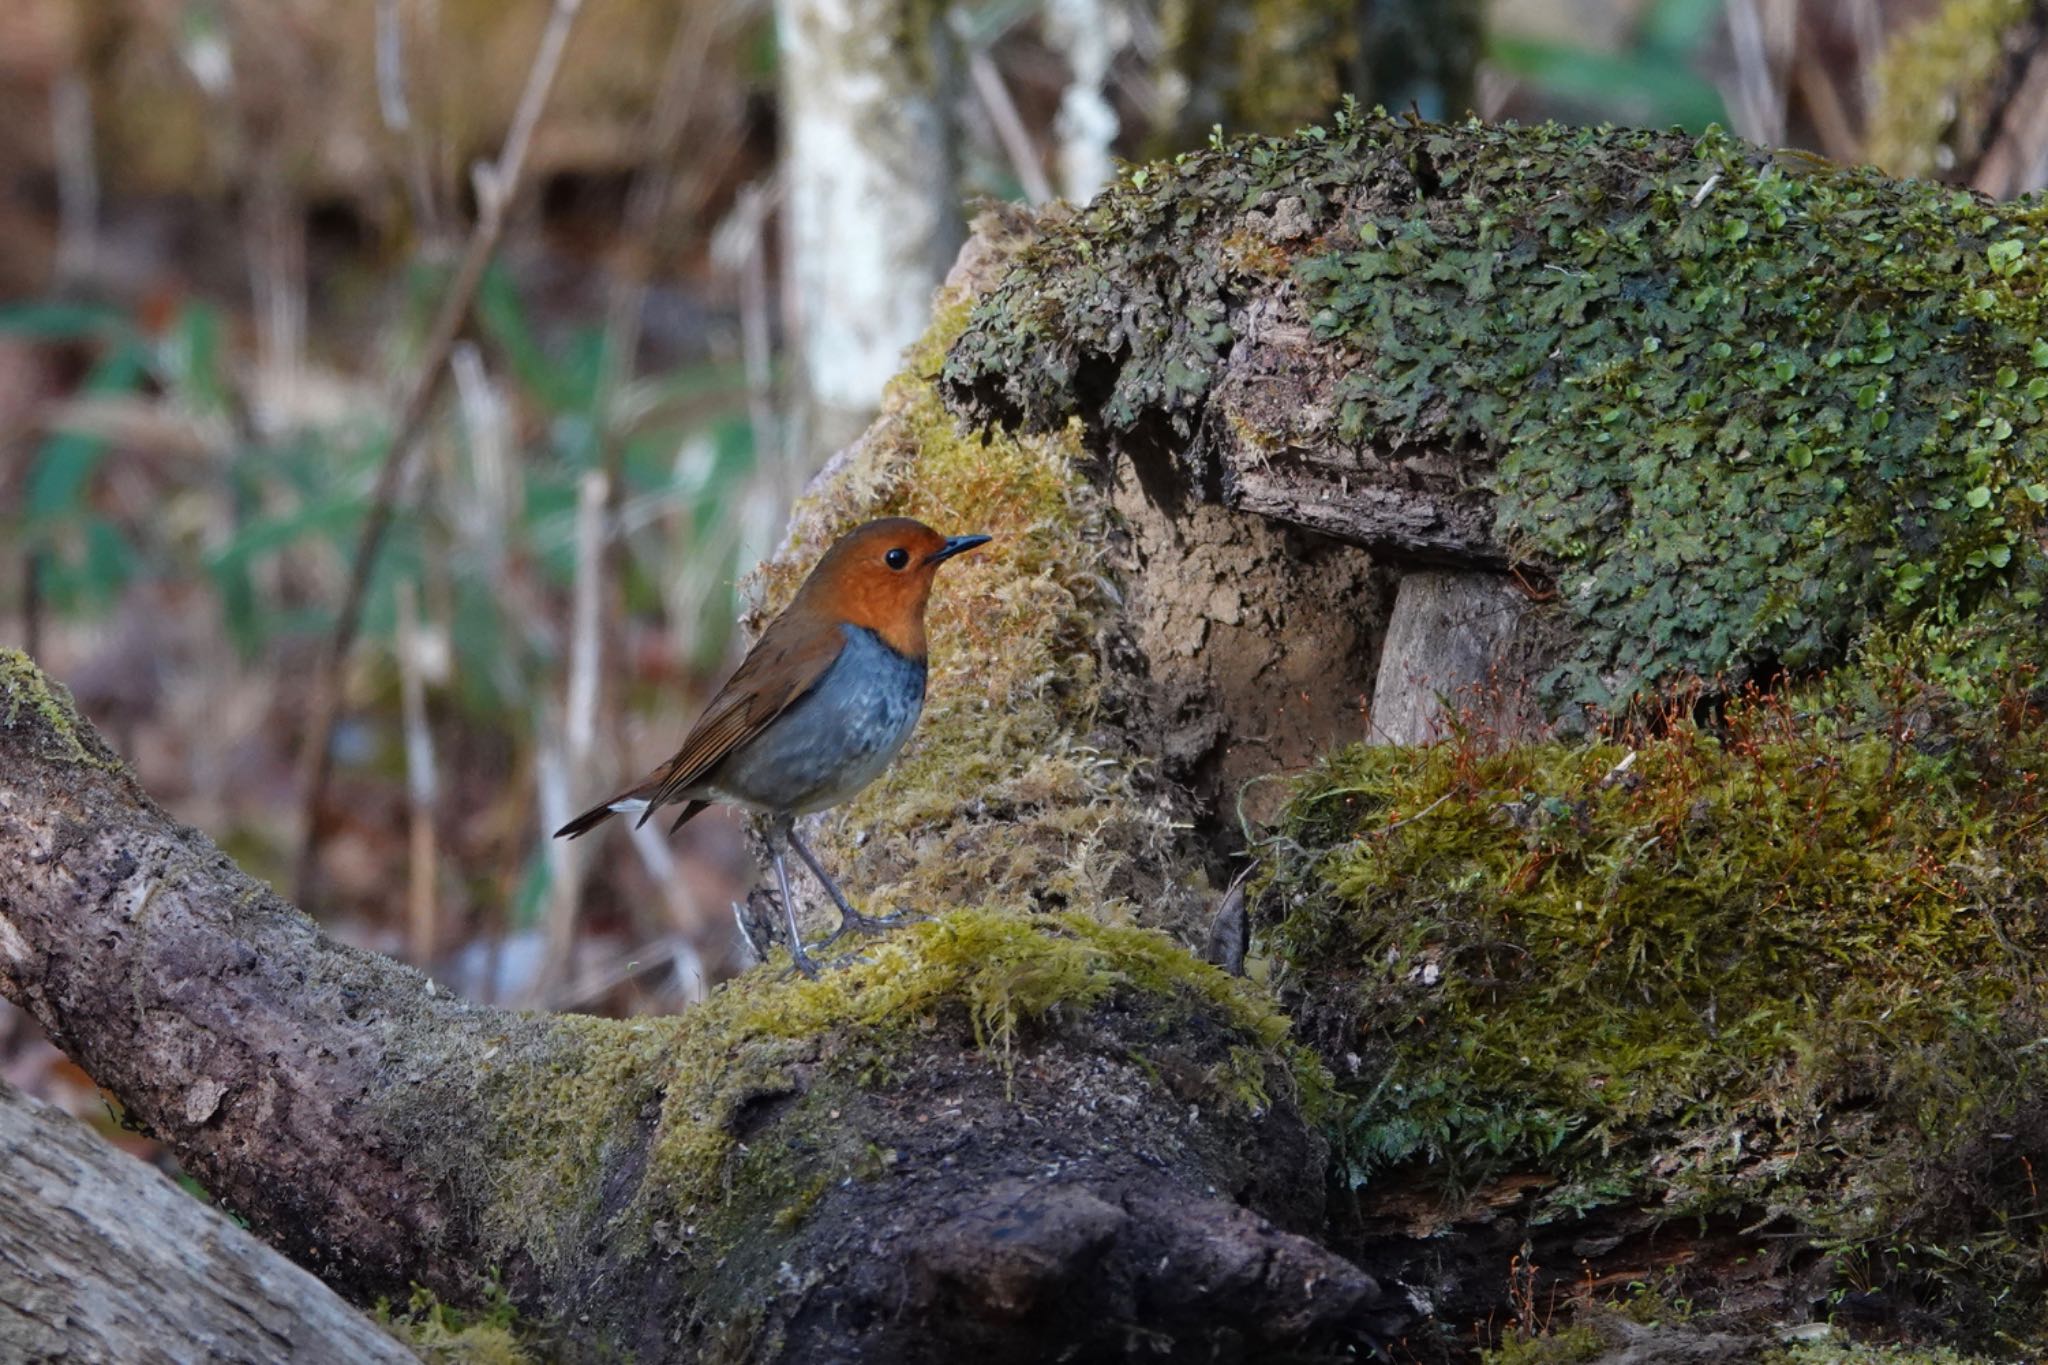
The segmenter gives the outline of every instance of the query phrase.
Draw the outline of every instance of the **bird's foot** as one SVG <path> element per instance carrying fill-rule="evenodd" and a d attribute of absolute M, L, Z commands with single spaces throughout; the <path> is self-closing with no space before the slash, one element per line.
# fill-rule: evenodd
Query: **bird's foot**
<path fill-rule="evenodd" d="M 795 975 L 800 974 L 810 980 L 816 980 L 820 974 L 820 966 L 803 945 L 799 944 L 792 952 L 791 965 L 781 978 L 786 981 Z"/>
<path fill-rule="evenodd" d="M 907 924 L 919 921 L 925 917 L 906 910 L 887 916 L 874 917 L 851 911 L 842 911 L 841 922 L 831 935 L 810 947 L 821 951 L 833 945 L 850 932 L 870 936 L 879 936 Z"/>

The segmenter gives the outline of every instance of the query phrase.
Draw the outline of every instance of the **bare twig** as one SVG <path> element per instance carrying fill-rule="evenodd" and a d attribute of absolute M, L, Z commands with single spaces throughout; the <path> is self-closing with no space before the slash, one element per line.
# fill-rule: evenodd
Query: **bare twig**
<path fill-rule="evenodd" d="M 480 350 L 473 342 L 460 342 L 451 352 L 451 367 L 468 450 L 471 497 L 462 499 L 456 510 L 457 524 L 486 581 L 502 584 L 506 579 L 510 527 L 522 500 L 520 469 L 512 453 L 511 418 L 505 398 L 488 374 Z"/>
<path fill-rule="evenodd" d="M 399 487 L 445 382 L 450 353 L 468 318 L 474 299 L 503 234 L 508 209 L 521 184 L 533 135 L 557 76 L 568 37 L 583 0 L 555 0 L 511 127 L 495 164 L 476 168 L 478 219 L 430 332 L 374 487 L 341 606 L 314 681 L 309 724 L 300 761 L 302 812 L 295 898 L 306 901 L 317 853 L 317 814 L 332 770 L 331 743 L 341 701 L 343 667 L 359 629 L 362 607 L 378 552 L 391 521 Z"/>
<path fill-rule="evenodd" d="M 1824 154 L 1831 159 L 1847 164 L 1859 159 L 1863 139 L 1857 134 L 1845 101 L 1825 63 L 1812 52 L 1796 52 L 1792 64 L 1793 83 L 1811 118 Z"/>
<path fill-rule="evenodd" d="M 582 778 L 594 747 L 601 678 L 600 611 L 608 480 L 600 473 L 589 473 L 581 482 L 576 524 L 576 563 L 572 605 L 571 655 L 566 697 L 566 738 L 573 777 Z"/>
<path fill-rule="evenodd" d="M 780 447 L 773 388 L 770 294 L 765 247 L 766 226 L 780 193 L 773 184 L 746 184 L 739 190 L 733 207 L 714 235 L 712 257 L 714 264 L 738 280 L 742 341 L 751 431 L 757 460 L 768 460 Z"/>
<path fill-rule="evenodd" d="M 676 973 L 683 997 L 691 1002 L 702 998 L 706 987 L 704 965 L 696 946 L 706 933 L 709 920 L 681 874 L 673 851 L 657 825 L 632 826 L 631 840 L 649 874 L 662 891 L 671 925 L 675 932 L 674 949 Z"/>
<path fill-rule="evenodd" d="M 639 946 L 601 965 L 549 995 L 544 1006 L 549 1011 L 580 1010 L 597 1003 L 615 989 L 653 971 L 667 969 L 682 977 L 696 961 L 694 952 L 685 940 L 676 936 L 666 936 Z"/>
<path fill-rule="evenodd" d="M 1116 53 L 1131 42 L 1131 24 L 1124 7 L 1099 0 L 1047 0 L 1043 21 L 1048 43 L 1065 57 L 1070 74 L 1055 123 L 1061 194 L 1076 204 L 1086 202 L 1114 176 L 1113 146 L 1120 127 L 1119 116 L 1107 93 Z"/>
<path fill-rule="evenodd" d="M 90 88 L 82 75 L 68 70 L 54 84 L 51 95 L 51 112 L 59 207 L 59 240 L 55 275 L 65 286 L 74 287 L 91 278 L 97 268 L 100 189 L 93 143 L 93 117 Z"/>
<path fill-rule="evenodd" d="M 601 473 L 590 473 L 581 482 L 576 523 L 576 564 L 572 603 L 571 644 L 560 752 L 551 765 L 559 775 L 556 782 L 569 793 L 589 787 L 601 678 L 601 610 L 605 534 L 606 480 Z M 572 960 L 585 860 L 578 846 L 549 838 L 551 877 L 545 957 L 534 990 L 544 1000 L 560 983 Z M 556 798 L 565 813 L 558 821 L 550 815 L 544 835 L 567 819 L 567 797 Z"/>
<path fill-rule="evenodd" d="M 1032 205 L 1043 205 L 1055 196 L 1037 149 L 994 60 L 981 47 L 969 47 L 968 64 L 970 77 L 1015 173 Z"/>
<path fill-rule="evenodd" d="M 438 787 L 433 743 L 425 703 L 424 637 L 419 624 L 415 585 L 409 581 L 398 586 L 398 656 L 410 820 L 410 851 L 407 926 L 408 956 L 416 965 L 430 963 L 438 937 L 437 879 L 438 855 L 435 813 Z"/>
<path fill-rule="evenodd" d="M 1955 178 L 1995 198 L 2008 198 L 2040 187 L 2048 170 L 2048 133 L 2043 124 L 2048 115 L 2048 55 L 2043 52 L 2044 37 L 2048 37 L 2048 5 L 2036 0 L 2024 18 L 2005 33 L 2005 57 L 1984 103 L 1976 148 L 1959 148 L 1965 154 Z"/>
<path fill-rule="evenodd" d="M 431 155 L 424 132 L 414 121 L 408 96 L 405 57 L 405 27 L 399 12 L 399 0 L 376 0 L 376 75 L 381 119 L 387 131 L 402 141 L 406 180 L 421 234 L 430 242 L 439 236 L 440 222 L 431 171 Z"/>
<path fill-rule="evenodd" d="M 607 418 L 611 397 L 630 371 L 639 346 L 648 282 L 666 214 L 674 197 L 683 137 L 718 26 L 724 21 L 726 6 L 717 2 L 691 5 L 679 19 L 653 105 L 644 128 L 642 165 L 630 188 L 624 216 L 619 269 L 615 272 L 607 303 L 605 370 L 599 409 L 601 419 Z M 607 474 L 611 477 L 614 499 L 623 495 L 621 459 L 623 442 L 612 436 L 606 446 Z"/>
<path fill-rule="evenodd" d="M 1728 92 L 1732 118 L 1740 134 L 1751 140 L 1774 146 L 1784 140 L 1786 127 L 1785 59 L 1792 47 L 1798 10 L 1792 0 L 1731 0 L 1726 13 L 1735 65 L 1734 91 Z"/>

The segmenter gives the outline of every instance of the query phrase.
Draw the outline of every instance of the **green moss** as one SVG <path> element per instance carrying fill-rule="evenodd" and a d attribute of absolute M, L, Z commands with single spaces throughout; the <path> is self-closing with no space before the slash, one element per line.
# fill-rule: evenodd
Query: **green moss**
<path fill-rule="evenodd" d="M 703 1270 L 761 1228 L 801 1222 L 832 1182 L 880 1175 L 892 1161 L 868 1149 L 856 1126 L 835 1121 L 935 1027 L 960 1026 L 997 1068 L 1009 1069 L 1031 1030 L 1080 1019 L 1113 996 L 1148 1019 L 1163 1038 L 1197 1020 L 1223 1031 L 1231 1060 L 1194 1099 L 1225 1105 L 1268 1096 L 1276 1084 L 1325 1095 L 1330 1084 L 1313 1057 L 1285 1042 L 1285 1022 L 1259 988 L 1197 961 L 1155 932 L 1104 926 L 1081 915 L 1026 916 L 988 909 L 952 912 L 893 934 L 856 962 L 812 981 L 763 970 L 728 984 L 688 1015 L 630 1022 L 567 1017 L 541 1023 L 541 1037 L 483 1059 L 480 1104 L 492 1118 L 480 1153 L 461 1169 L 488 1171 L 486 1241 L 498 1256 L 522 1255 L 546 1267 L 591 1236 L 660 1248 Z M 633 1189 L 605 1188 L 606 1173 L 637 1169 Z M 644 1143 L 644 1161 L 629 1161 L 607 1143 Z"/>
<path fill-rule="evenodd" d="M 1498 1346 L 1481 1353 L 1482 1365 L 1573 1365 L 1598 1359 L 1607 1351 L 1607 1345 L 1597 1332 L 1589 1325 L 1576 1324 L 1554 1331 L 1525 1334 L 1512 1334 Z"/>
<path fill-rule="evenodd" d="M 50 680 L 25 653 L 14 650 L 0 650 L 0 726 L 11 729 L 24 724 L 39 726 L 38 742 L 44 758 L 112 771 L 121 770 L 120 761 L 97 745 L 89 747 L 81 737 L 80 719 L 67 688 Z"/>
<path fill-rule="evenodd" d="M 1235 336 L 1232 309 L 1277 289 L 1273 265 L 1224 246 L 1249 220 L 1294 200 L 1284 298 L 1343 373 L 1326 418 L 1305 415 L 1296 443 L 1466 452 L 1474 479 L 1496 493 L 1498 540 L 1557 581 L 1557 605 L 1581 646 L 1546 683 L 1554 707 L 1615 706 L 1647 682 L 1751 675 L 1832 661 L 1870 620 L 1906 622 L 1929 610 L 1962 619 L 2032 543 L 2048 494 L 2048 346 L 2041 283 L 2048 268 L 2048 205 L 2009 204 L 1753 148 L 1727 136 L 1421 124 L 1374 117 L 1280 139 L 1251 139 L 1141 170 L 1028 248 L 948 353 L 943 383 L 962 409 L 1021 431 L 1054 429 L 1081 415 L 1104 436 L 1182 452 L 1197 487 L 1209 482 L 1197 426 Z"/>
<path fill-rule="evenodd" d="M 942 292 L 930 333 L 910 351 L 874 428 L 798 505 L 789 546 L 760 574 L 761 620 L 787 600 L 824 546 L 859 522 L 886 514 L 912 515 L 946 531 L 990 533 L 991 545 L 945 568 L 929 609 L 930 673 L 924 710 L 913 744 L 879 780 L 831 816 L 816 843 L 855 897 L 926 913 L 960 905 L 1035 911 L 1080 904 L 1167 922 L 1187 897 L 1157 881 L 1174 833 L 1158 804 L 1140 798 L 1124 755 L 1094 740 L 1105 684 L 1097 643 L 1116 606 L 1104 562 L 1110 524 L 1105 502 L 1082 475 L 1078 428 L 1064 423 L 1043 435 L 982 437 L 964 430 L 937 396 L 934 380 L 948 347 L 966 323 L 970 302 L 961 290 Z"/>
<path fill-rule="evenodd" d="M 2027 0 L 1947 0 L 1931 16 L 1898 32 L 1874 71 L 1876 94 L 1871 103 L 1871 122 L 1866 141 L 1869 158 L 1892 175 L 1931 178 L 1954 167 L 1958 156 L 1973 156 L 1996 131 L 1983 126 L 1988 94 L 2004 63 L 2008 35 L 2028 12 Z"/>
<path fill-rule="evenodd" d="M 1831 1340 L 1800 1343 L 1764 1353 L 1759 1365 L 1996 1365 L 2004 1358 L 1963 1353 L 1946 1347 L 1920 1347 L 1857 1343 L 1843 1340 Z"/>
<path fill-rule="evenodd" d="M 1791 700 L 1742 702 L 1712 731 L 1681 717 L 1634 745 L 1544 743 L 1487 753 L 1472 743 L 1343 751 L 1301 783 L 1275 847 L 1279 869 L 1263 896 L 1282 983 L 1327 1054 L 1356 1062 L 1344 1125 L 1347 1173 L 1362 1187 L 1393 1166 L 1433 1165 L 1448 1196 L 1506 1170 L 1551 1173 L 1538 1221 L 1617 1201 L 1646 1202 L 1678 1214 L 1739 1213 L 1744 1222 L 1807 1238 L 1860 1280 L 1888 1283 L 1970 1330 L 2041 1333 L 2041 1264 L 2048 1237 L 2034 1172 L 2048 1167 L 2047 997 L 2038 964 L 2048 950 L 2047 731 L 2031 666 L 2012 668 L 1967 707 L 1905 669 L 1901 652 Z"/>
<path fill-rule="evenodd" d="M 493 1281 L 478 1309 L 461 1309 L 445 1304 L 429 1290 L 416 1286 L 403 1311 L 380 1301 L 374 1315 L 383 1328 L 429 1365 L 533 1365 L 540 1357 L 529 1352 L 521 1336 L 516 1310 L 500 1284 Z"/>

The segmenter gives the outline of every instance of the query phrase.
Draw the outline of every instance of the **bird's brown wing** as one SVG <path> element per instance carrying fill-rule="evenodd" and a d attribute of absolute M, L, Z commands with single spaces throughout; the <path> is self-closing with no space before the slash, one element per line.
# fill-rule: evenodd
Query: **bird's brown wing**
<path fill-rule="evenodd" d="M 639 782 L 607 799 L 557 831 L 557 837 L 580 835 L 609 817 L 613 804 L 630 800 L 646 801 L 638 823 L 644 824 L 654 810 L 673 800 L 712 771 L 729 754 L 757 735 L 824 676 L 845 646 L 840 630 L 822 630 L 779 616 L 716 695 L 689 732 L 677 753 Z"/>

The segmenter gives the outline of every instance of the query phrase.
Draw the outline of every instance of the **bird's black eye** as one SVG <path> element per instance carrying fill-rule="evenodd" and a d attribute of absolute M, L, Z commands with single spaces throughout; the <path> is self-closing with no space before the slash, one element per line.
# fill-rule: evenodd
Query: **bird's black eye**
<path fill-rule="evenodd" d="M 885 556 L 885 561 L 892 570 L 902 570 L 908 565 L 910 557 L 908 552 L 904 548 L 898 547 L 889 550 Z"/>

